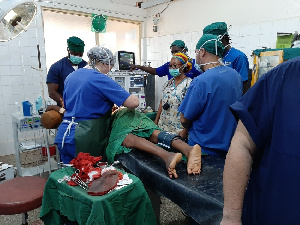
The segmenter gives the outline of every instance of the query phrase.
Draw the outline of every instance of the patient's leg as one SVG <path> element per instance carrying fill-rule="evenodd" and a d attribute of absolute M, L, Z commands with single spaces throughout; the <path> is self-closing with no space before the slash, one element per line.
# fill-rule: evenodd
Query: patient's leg
<path fill-rule="evenodd" d="M 187 166 L 187 170 L 188 174 L 200 174 L 201 168 L 201 147 L 197 144 L 193 146 L 188 145 L 188 144 L 180 139 L 175 139 L 177 140 L 172 140 L 171 145 L 171 147 L 181 152 L 185 155 L 187 156 L 188 160 Z M 155 129 L 149 139 L 149 141 L 150 141 L 156 144 L 158 143 L 158 134 L 162 131 L 156 130 Z"/>
<path fill-rule="evenodd" d="M 133 148 L 153 154 L 159 157 L 164 160 L 170 178 L 177 178 L 178 176 L 175 168 L 177 164 L 181 161 L 182 157 L 181 153 L 175 153 L 169 152 L 163 149 L 149 141 L 144 138 L 139 137 L 130 133 L 126 137 L 123 142 L 122 145 L 128 148 Z"/>

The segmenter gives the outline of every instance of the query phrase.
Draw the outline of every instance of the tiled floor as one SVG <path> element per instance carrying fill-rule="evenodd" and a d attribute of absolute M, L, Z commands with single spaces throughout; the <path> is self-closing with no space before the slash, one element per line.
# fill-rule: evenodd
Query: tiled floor
<path fill-rule="evenodd" d="M 190 224 L 188 219 L 184 216 L 180 208 L 175 204 L 168 199 L 162 197 L 161 200 L 160 225 L 186 225 Z M 35 150 L 21 153 L 21 157 L 22 167 L 31 166 L 36 166 L 47 160 L 47 157 L 43 157 L 40 152 L 40 150 Z M 22 222 L 22 217 L 20 213 L 16 215 L 0 215 L 0 225 L 20 225 Z M 38 209 L 28 212 L 28 221 L 29 225 L 42 225 L 44 224 L 39 218 L 40 207 Z M 12 165 L 16 166 L 15 159 L 15 155 L 8 155 L 6 156 L 0 156 L 0 162 L 6 163 Z"/>

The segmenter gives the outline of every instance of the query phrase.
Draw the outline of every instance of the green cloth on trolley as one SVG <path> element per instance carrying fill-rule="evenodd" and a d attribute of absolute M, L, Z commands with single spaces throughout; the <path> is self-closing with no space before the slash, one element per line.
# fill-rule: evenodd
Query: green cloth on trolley
<path fill-rule="evenodd" d="M 75 187 L 67 185 L 66 180 L 59 184 L 58 179 L 63 179 L 65 175 L 70 176 L 74 173 L 75 169 L 71 167 L 64 168 L 51 173 L 44 190 L 42 208 L 41 206 L 40 216 L 45 225 L 62 225 L 63 221 L 62 216 L 66 216 L 70 221 L 77 221 L 81 225 L 125 225 L 129 224 L 136 225 L 152 225 L 157 223 L 150 199 L 147 194 L 141 181 L 133 175 L 129 174 L 129 178 L 133 180 L 131 184 L 118 190 L 115 190 L 102 196 L 89 196 L 85 190 L 78 186 Z"/>
<path fill-rule="evenodd" d="M 112 127 L 111 132 L 106 150 L 107 162 L 113 162 L 116 154 L 127 153 L 133 150 L 122 146 L 122 144 L 126 136 L 131 133 L 140 137 L 146 138 L 150 137 L 154 130 L 162 130 L 148 117 L 145 114 L 138 111 L 125 108 L 115 113 L 112 117 Z"/>

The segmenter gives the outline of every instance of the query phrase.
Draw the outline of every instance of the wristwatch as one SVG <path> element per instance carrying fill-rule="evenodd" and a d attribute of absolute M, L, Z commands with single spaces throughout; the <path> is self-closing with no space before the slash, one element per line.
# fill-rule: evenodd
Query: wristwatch
<path fill-rule="evenodd" d="M 59 112 L 60 114 L 64 114 L 65 113 L 65 109 L 63 107 L 61 108 L 60 108 Z"/>

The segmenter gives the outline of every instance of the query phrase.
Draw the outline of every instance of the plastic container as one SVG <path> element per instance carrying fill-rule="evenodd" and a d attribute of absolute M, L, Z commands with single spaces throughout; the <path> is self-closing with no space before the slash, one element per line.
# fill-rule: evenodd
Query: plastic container
<path fill-rule="evenodd" d="M 41 96 L 40 96 L 35 100 L 35 104 L 36 112 L 40 112 L 38 111 L 41 110 L 43 106 L 43 100 Z"/>
<path fill-rule="evenodd" d="M 50 156 L 57 154 L 56 153 L 56 147 L 54 146 L 49 146 L 49 150 Z M 47 152 L 47 148 L 46 147 L 42 147 L 42 154 L 43 156 L 47 156 L 48 155 Z"/>
<path fill-rule="evenodd" d="M 32 116 L 32 104 L 27 100 L 22 102 L 23 110 L 23 115 L 26 116 Z"/>

